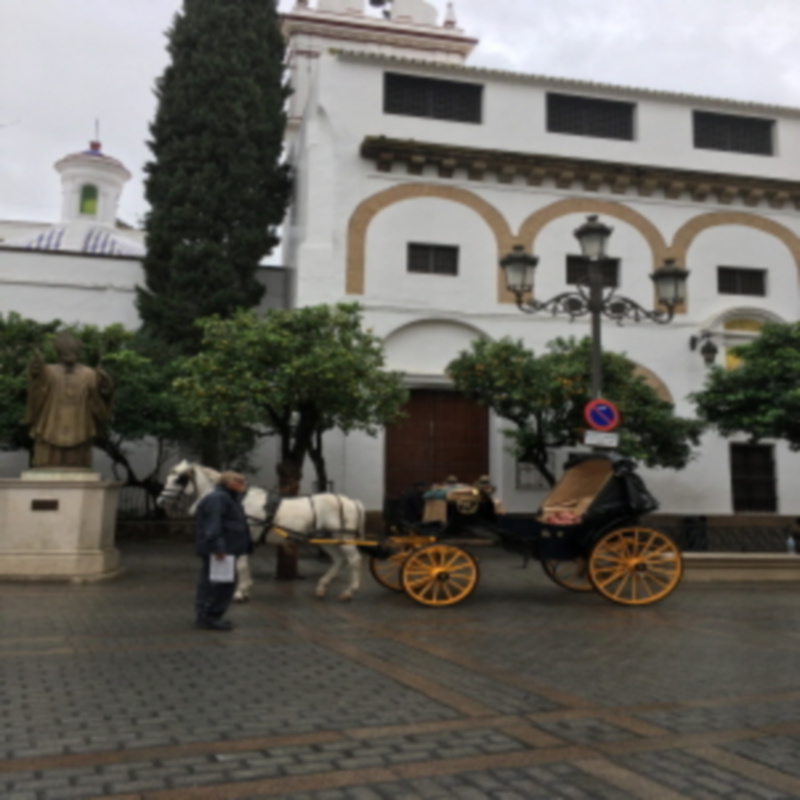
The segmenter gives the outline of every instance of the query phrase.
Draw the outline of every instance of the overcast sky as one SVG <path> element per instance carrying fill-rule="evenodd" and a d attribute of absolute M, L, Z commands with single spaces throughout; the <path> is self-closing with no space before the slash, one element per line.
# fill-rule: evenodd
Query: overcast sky
<path fill-rule="evenodd" d="M 150 155 L 145 143 L 155 108 L 152 86 L 166 64 L 164 33 L 182 0 L 0 0 L 0 219 L 57 221 L 60 208 L 58 176 L 51 166 L 60 156 L 86 148 L 98 118 L 104 151 L 122 160 L 134 175 L 123 193 L 121 217 L 135 225 L 146 211 L 142 185 L 142 167 Z M 795 106 L 800 106 L 800 0 L 505 0 L 454 0 L 460 27 L 482 40 L 469 63 L 505 69 Z M 295 0 L 280 0 L 281 10 L 289 10 Z M 443 14 L 446 0 L 431 0 Z"/>

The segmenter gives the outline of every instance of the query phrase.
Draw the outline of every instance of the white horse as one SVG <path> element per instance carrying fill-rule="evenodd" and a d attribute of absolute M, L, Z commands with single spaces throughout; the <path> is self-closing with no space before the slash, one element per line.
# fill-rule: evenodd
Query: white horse
<path fill-rule="evenodd" d="M 317 494 L 305 497 L 282 498 L 271 522 L 267 523 L 267 508 L 268 494 L 263 488 L 249 487 L 243 500 L 243 507 L 249 523 L 251 536 L 254 542 L 267 541 L 276 545 L 286 542 L 282 537 L 269 532 L 272 527 L 311 538 L 315 532 L 324 531 L 322 537 L 332 539 L 364 539 L 365 511 L 361 502 L 336 494 Z M 164 489 L 157 500 L 157 505 L 169 511 L 183 498 L 194 499 L 189 511 L 193 516 L 200 500 L 215 488 L 221 474 L 211 468 L 183 460 L 168 473 Z M 345 562 L 350 566 L 350 583 L 340 596 L 341 600 L 351 600 L 360 585 L 361 554 L 356 544 L 320 545 L 331 556 L 332 565 L 319 580 L 315 591 L 318 597 L 324 597 L 331 582 L 338 574 Z M 247 555 L 237 558 L 238 582 L 234 600 L 241 602 L 248 601 L 253 582 Z"/>

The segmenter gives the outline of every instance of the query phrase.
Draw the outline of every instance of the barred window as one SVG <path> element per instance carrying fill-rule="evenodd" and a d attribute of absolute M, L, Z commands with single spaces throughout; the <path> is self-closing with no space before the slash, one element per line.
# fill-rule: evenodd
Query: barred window
<path fill-rule="evenodd" d="M 588 285 L 588 265 L 586 259 L 582 256 L 577 256 L 571 255 L 567 256 L 566 267 L 566 283 L 570 285 L 575 285 L 579 284 Z M 619 285 L 619 273 L 620 259 L 606 259 L 600 265 L 602 277 L 602 286 L 606 288 L 617 288 Z"/>
<path fill-rule="evenodd" d="M 733 506 L 734 511 L 741 512 L 775 512 L 777 508 L 777 496 L 774 451 L 772 445 L 760 445 L 731 443 L 730 454 Z"/>
<path fill-rule="evenodd" d="M 449 246 L 413 243 L 408 243 L 407 272 L 446 275 L 454 276 L 458 274 L 458 264 L 459 248 L 455 246 Z"/>
<path fill-rule="evenodd" d="M 694 111 L 694 146 L 698 148 L 761 155 L 773 155 L 773 138 L 774 120 L 698 111 Z"/>
<path fill-rule="evenodd" d="M 727 267 L 720 266 L 717 270 L 718 284 L 718 293 L 723 294 L 766 296 L 766 270 L 749 268 Z"/>
<path fill-rule="evenodd" d="M 384 79 L 384 113 L 481 124 L 482 120 L 483 85 L 454 81 L 433 79 L 385 72 Z"/>
<path fill-rule="evenodd" d="M 547 93 L 547 130 L 551 132 L 632 141 L 634 137 L 634 104 L 626 102 L 603 100 L 578 96 Z"/>

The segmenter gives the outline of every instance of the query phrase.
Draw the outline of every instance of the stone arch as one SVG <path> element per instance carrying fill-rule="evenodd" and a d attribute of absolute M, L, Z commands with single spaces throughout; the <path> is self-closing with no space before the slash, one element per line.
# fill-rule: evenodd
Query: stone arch
<path fill-rule="evenodd" d="M 475 335 L 475 338 L 479 338 L 492 340 L 493 338 L 484 330 L 473 322 L 468 320 L 453 317 L 443 316 L 436 316 L 434 317 L 426 317 L 404 322 L 393 328 L 383 336 L 383 341 L 385 342 L 409 329 L 428 324 L 443 324 L 472 331 Z"/>
<path fill-rule="evenodd" d="M 727 212 L 711 212 L 699 215 L 686 222 L 675 234 L 670 250 L 679 265 L 685 268 L 688 251 L 691 245 L 699 234 L 713 227 L 728 225 L 739 225 L 753 228 L 776 237 L 786 245 L 793 257 L 800 274 L 800 237 L 783 225 L 768 218 L 745 212 L 729 211 Z"/>
<path fill-rule="evenodd" d="M 387 368 L 415 375 L 427 374 L 445 378 L 445 367 L 462 349 L 467 349 L 475 339 L 492 339 L 485 331 L 470 322 L 452 317 L 428 317 L 401 324 L 383 337 L 383 344 Z"/>
<path fill-rule="evenodd" d="M 387 207 L 406 200 L 417 198 L 436 198 L 459 203 L 475 211 L 487 224 L 494 234 L 498 250 L 498 260 L 510 250 L 515 239 L 505 218 L 495 207 L 472 192 L 456 187 L 422 183 L 410 183 L 396 186 L 377 193 L 361 202 L 351 215 L 348 225 L 347 240 L 346 294 L 364 294 L 367 231 L 374 217 Z M 498 265 L 498 294 L 500 302 L 513 301 L 513 297 L 505 298 L 506 292 L 502 279 L 502 273 Z"/>
<path fill-rule="evenodd" d="M 733 320 L 742 319 L 751 319 L 756 320 L 762 323 L 773 322 L 782 323 L 787 322 L 780 315 L 769 309 L 756 307 L 744 306 L 732 306 L 716 314 L 705 322 L 702 328 L 703 331 L 712 331 L 724 328 L 725 324 Z"/>
<path fill-rule="evenodd" d="M 654 372 L 641 364 L 637 363 L 634 371 L 634 375 L 639 376 L 650 386 L 654 389 L 660 398 L 665 401 L 674 404 L 674 399 L 665 382 Z"/>
<path fill-rule="evenodd" d="M 649 244 L 653 258 L 653 269 L 659 268 L 668 254 L 668 249 L 666 241 L 661 233 L 652 222 L 643 215 L 629 207 L 617 202 L 592 198 L 565 198 L 538 210 L 525 219 L 520 228 L 518 239 L 532 251 L 538 234 L 551 222 L 567 215 L 579 213 L 596 213 L 612 217 L 625 222 L 637 230 Z"/>

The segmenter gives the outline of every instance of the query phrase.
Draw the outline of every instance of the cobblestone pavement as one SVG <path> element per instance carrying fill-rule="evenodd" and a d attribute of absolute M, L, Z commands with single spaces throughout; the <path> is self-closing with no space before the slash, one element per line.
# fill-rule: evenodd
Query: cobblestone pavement
<path fill-rule="evenodd" d="M 270 552 L 258 553 L 255 568 L 257 583 L 252 603 L 231 610 L 237 629 L 228 635 L 192 628 L 192 595 L 197 565 L 188 542 L 122 543 L 125 573 L 115 580 L 85 585 L 0 583 L 0 799 L 5 800 L 254 800 L 277 797 L 295 800 L 541 799 L 568 800 L 779 800 L 800 796 L 800 607 L 796 585 L 683 586 L 663 604 L 648 608 L 619 608 L 592 594 L 573 594 L 549 582 L 535 562 L 523 570 L 519 558 L 481 548 L 481 584 L 471 599 L 453 608 L 427 609 L 380 587 L 365 573 L 362 594 L 350 604 L 313 598 L 314 581 L 326 567 L 311 556 L 300 561 L 306 580 L 278 584 Z"/>

